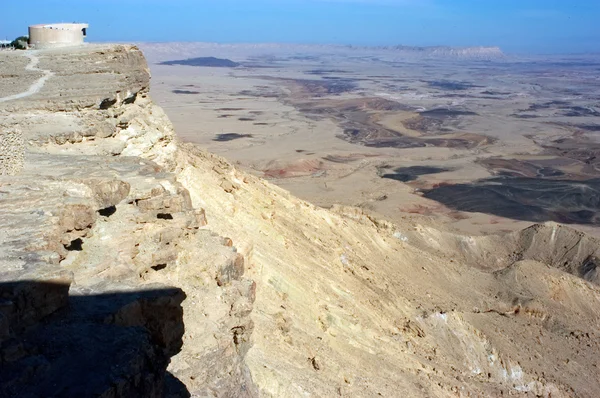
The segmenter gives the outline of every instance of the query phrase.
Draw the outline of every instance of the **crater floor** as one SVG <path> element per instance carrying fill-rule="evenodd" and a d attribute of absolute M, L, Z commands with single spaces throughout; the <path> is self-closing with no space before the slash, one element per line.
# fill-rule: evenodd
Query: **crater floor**
<path fill-rule="evenodd" d="M 598 236 L 598 195 L 593 185 L 599 176 L 597 164 L 599 144 L 595 133 L 600 127 L 600 87 L 596 77 L 600 59 L 592 54 L 582 59 L 575 57 L 523 57 L 507 56 L 486 60 L 440 56 L 420 56 L 398 49 L 377 49 L 306 46 L 255 46 L 170 43 L 142 45 L 148 55 L 155 82 L 152 92 L 171 118 L 182 140 L 196 143 L 322 207 L 337 204 L 357 206 L 397 222 L 407 217 L 437 223 L 438 227 L 473 235 L 520 230 L 534 222 L 557 221 Z M 166 65 L 164 61 L 216 56 L 234 61 L 233 67 L 208 68 L 206 64 Z M 379 170 L 408 167 L 437 168 L 437 172 L 423 173 L 405 182 Z"/>

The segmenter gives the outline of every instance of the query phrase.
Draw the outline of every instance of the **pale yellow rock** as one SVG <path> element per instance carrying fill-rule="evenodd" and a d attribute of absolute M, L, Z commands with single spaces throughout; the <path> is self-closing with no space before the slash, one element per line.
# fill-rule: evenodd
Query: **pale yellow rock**
<path fill-rule="evenodd" d="M 338 206 L 328 210 L 314 206 L 265 181 L 236 169 L 227 161 L 190 144 L 180 144 L 165 114 L 147 97 L 143 64 L 135 48 L 116 46 L 116 60 L 133 69 L 131 82 L 121 81 L 122 92 L 139 90 L 133 103 L 99 88 L 117 78 L 102 75 L 86 89 L 62 110 L 70 116 L 59 122 L 75 121 L 62 137 L 40 128 L 44 118 L 39 107 L 56 110 L 56 102 L 43 102 L 44 90 L 23 108 L 40 118 L 31 119 L 37 166 L 57 180 L 45 179 L 43 187 L 58 187 L 69 195 L 60 197 L 78 217 L 61 216 L 59 224 L 69 235 L 84 239 L 82 252 L 65 255 L 61 241 L 48 248 L 46 237 L 31 233 L 31 245 L 58 255 L 52 259 L 74 273 L 75 284 L 82 287 L 128 277 L 140 284 L 158 282 L 182 287 L 188 298 L 183 302 L 186 331 L 182 352 L 174 358 L 170 369 L 195 396 L 347 397 L 548 396 L 599 396 L 598 380 L 600 291 L 596 272 L 597 240 L 552 223 L 502 237 L 468 237 L 441 232 L 428 225 L 396 224 L 370 216 L 359 209 Z M 104 120 L 101 136 L 81 135 L 83 121 Z M 114 216 L 91 215 L 95 211 L 118 200 Z M 110 109 L 79 109 L 87 103 L 98 107 L 103 99 L 116 100 Z M 113 150 L 115 140 L 123 144 L 121 153 L 107 158 L 107 145 Z M 61 59 L 83 62 L 84 54 L 60 54 Z M 6 124 L 24 120 L 22 113 L 1 120 Z M 20 206 L 12 201 L 3 208 L 7 215 Z M 18 219 L 7 218 L 22 238 L 27 233 L 17 229 Z M 7 267 L 23 267 L 16 257 L 6 262 Z M 20 105 L 15 103 L 0 109 L 6 113 Z M 101 61 L 100 53 L 92 53 L 90 60 Z M 56 215 L 47 215 L 48 222 L 57 222 Z M 32 224 L 37 214 L 27 213 Z"/>
<path fill-rule="evenodd" d="M 14 175 L 19 173 L 23 169 L 24 163 L 24 151 L 25 153 L 23 134 L 19 128 L 15 127 L 13 128 L 0 130 L 0 175 Z"/>

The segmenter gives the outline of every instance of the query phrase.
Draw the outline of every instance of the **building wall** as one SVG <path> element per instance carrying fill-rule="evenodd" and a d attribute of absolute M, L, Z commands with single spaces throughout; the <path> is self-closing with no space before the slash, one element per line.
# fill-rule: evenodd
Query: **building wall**
<path fill-rule="evenodd" d="M 83 29 L 89 26 L 86 24 L 50 24 L 48 25 L 35 25 L 29 27 L 29 45 L 36 49 L 44 48 L 61 47 L 84 44 L 84 38 Z"/>

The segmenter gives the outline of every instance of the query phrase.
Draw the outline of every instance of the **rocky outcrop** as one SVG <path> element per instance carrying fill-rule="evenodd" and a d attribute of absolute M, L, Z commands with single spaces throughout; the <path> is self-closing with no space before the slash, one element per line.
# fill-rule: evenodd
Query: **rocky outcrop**
<path fill-rule="evenodd" d="M 19 175 L 1 177 L 0 217 L 3 221 L 0 266 L 0 334 L 2 338 L 0 376 L 3 392 L 9 396 L 65 396 L 148 397 L 193 395 L 251 396 L 256 393 L 243 359 L 251 344 L 253 324 L 250 318 L 255 294 L 255 283 L 243 277 L 246 259 L 238 253 L 230 240 L 208 231 L 204 209 L 192 205 L 190 194 L 177 180 L 175 173 L 176 149 L 172 128 L 164 113 L 148 97 L 149 72 L 141 52 L 133 46 L 89 46 L 36 52 L 40 68 L 51 71 L 52 76 L 39 91 L 28 97 L 0 103 L 2 129 L 21 127 L 28 146 L 25 167 Z M 9 54 L 6 65 L 21 65 L 10 60 L 17 55 Z"/>
<path fill-rule="evenodd" d="M 22 133 L 17 127 L 12 129 L 3 131 L 0 132 L 0 175 L 12 175 L 16 174 L 22 170 L 24 161 L 24 143 Z"/>
<path fill-rule="evenodd" d="M 513 395 L 532 396 L 596 396 L 596 390 L 587 380 L 598 376 L 596 324 L 600 289 L 575 273 L 568 273 L 548 260 L 567 252 L 574 264 L 595 249 L 593 240 L 583 239 L 577 247 L 578 232 L 562 227 L 552 235 L 553 225 L 537 227 L 537 238 L 525 239 L 532 231 L 523 231 L 520 236 L 452 237 L 431 227 L 408 221 L 400 226 L 378 219 L 359 209 L 342 207 L 325 210 L 298 199 L 283 190 L 235 168 L 223 159 L 191 145 L 183 145 L 179 181 L 189 189 L 193 204 L 204 207 L 214 229 L 238 242 L 252 242 L 249 275 L 258 283 L 253 319 L 255 324 L 254 344 L 245 358 L 261 396 L 462 396 L 474 395 L 489 396 Z M 510 252 L 520 250 L 524 254 L 508 262 Z"/>
<path fill-rule="evenodd" d="M 129 195 L 144 194 L 136 190 L 136 179 L 146 179 L 144 173 L 153 172 L 155 165 L 134 160 L 104 162 L 97 159 L 30 154 L 28 160 L 37 166 L 28 167 L 20 176 L 2 179 L 3 196 L 0 213 L 3 221 L 0 296 L 3 301 L 0 316 L 3 320 L 1 379 L 3 396 L 148 396 L 163 397 L 165 372 L 171 356 L 180 351 L 184 329 L 181 303 L 185 296 L 182 290 L 158 284 L 141 284 L 139 273 L 152 269 L 155 263 L 134 256 L 129 264 L 110 254 L 108 245 L 95 246 L 94 233 L 98 238 L 103 233 L 97 230 L 107 225 L 106 220 Z M 127 242 L 113 242 L 125 250 L 134 250 L 136 244 L 147 250 L 148 242 L 135 238 Z M 80 267 L 72 266 L 77 259 L 90 255 L 87 244 L 100 252 L 101 258 L 89 259 Z M 137 215 L 139 222 L 152 222 L 157 216 L 140 211 Z M 189 222 L 192 229 L 202 220 L 192 211 Z M 77 176 L 78 170 L 85 170 L 87 177 Z M 116 267 L 112 275 L 103 276 L 112 267 Z M 121 171 L 120 179 L 115 178 L 117 170 Z"/>
<path fill-rule="evenodd" d="M 495 272 L 505 269 L 521 261 L 533 261 L 545 264 L 600 286 L 600 276 L 598 272 L 598 267 L 600 255 L 600 242 L 594 237 L 569 227 L 551 222 L 544 224 L 536 224 L 517 232 L 502 235 L 500 246 L 498 236 L 479 236 L 475 237 L 449 233 L 427 228 L 425 234 L 420 231 L 405 231 L 406 239 L 410 239 L 413 245 L 441 256 L 451 256 L 455 259 L 475 267 Z"/>
<path fill-rule="evenodd" d="M 129 397 L 164 397 L 165 371 L 170 357 L 180 350 L 183 327 L 181 303 L 185 296 L 181 290 L 147 286 L 142 290 L 121 287 L 118 293 L 88 291 L 68 297 L 69 285 L 67 280 L 45 279 L 0 283 L 0 292 L 3 302 L 2 312 L 8 332 L 2 336 L 0 367 L 0 396 L 12 397 L 69 396 Z"/>
<path fill-rule="evenodd" d="M 22 385 L 19 380 L 40 381 L 24 393 L 33 395 L 43 390 L 62 395 L 133 396 L 159 394 L 168 356 L 178 351 L 167 366 L 166 396 L 419 396 L 598 396 L 598 360 L 600 348 L 597 330 L 600 294 L 591 265 L 584 260 L 595 256 L 597 244 L 574 231 L 548 225 L 501 237 L 468 237 L 445 234 L 431 227 L 408 221 L 398 226 L 352 207 L 318 208 L 261 179 L 236 169 L 227 161 L 191 145 L 176 142 L 168 117 L 148 98 L 146 65 L 138 49 L 126 46 L 90 46 L 85 48 L 39 52 L 40 68 L 51 69 L 58 80 L 69 69 L 70 79 L 59 80 L 65 87 L 53 87 L 54 76 L 30 98 L 2 103 L 2 128 L 19 124 L 29 145 L 24 170 L 17 176 L 1 176 L 0 217 L 5 225 L 0 242 L 3 305 L 1 323 L 3 370 L 6 389 Z M 89 367 L 74 365 L 104 361 L 93 383 L 81 382 Z M 70 345 L 72 333 L 79 346 L 108 347 L 91 357 Z M 179 326 L 181 294 L 185 331 Z M 48 380 L 64 380 L 59 392 Z M 52 90 L 63 90 L 65 101 Z M 71 376 L 61 379 L 58 369 Z"/>

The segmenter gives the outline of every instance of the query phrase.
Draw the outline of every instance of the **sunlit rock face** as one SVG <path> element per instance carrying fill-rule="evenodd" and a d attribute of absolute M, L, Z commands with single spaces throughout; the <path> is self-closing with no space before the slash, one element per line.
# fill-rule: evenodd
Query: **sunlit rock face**
<path fill-rule="evenodd" d="M 24 157 L 24 142 L 22 132 L 17 127 L 12 129 L 7 129 L 1 132 L 0 133 L 0 175 L 14 175 L 18 173 L 23 169 Z"/>
<path fill-rule="evenodd" d="M 253 327 L 250 317 L 256 285 L 244 277 L 245 261 L 230 241 L 205 228 L 207 221 L 203 208 L 193 206 L 189 192 L 178 182 L 175 171 L 177 149 L 169 119 L 148 97 L 149 75 L 145 59 L 136 47 L 116 45 L 33 52 L 38 66 L 53 76 L 40 84 L 39 74 L 30 75 L 18 53 L 2 54 L 11 73 L 21 76 L 21 96 L 14 90 L 17 98 L 0 102 L 2 132 L 21 130 L 21 143 L 27 142 L 25 167 L 14 176 L 2 176 L 1 215 L 3 222 L 0 290 L 3 304 L 0 310 L 2 347 L 1 391 L 9 396 L 84 396 L 147 397 L 205 395 L 216 390 L 227 396 L 253 395 L 255 390 L 242 359 L 250 346 Z M 2 159 L 13 159 L 15 141 L 2 140 Z M 28 87 L 38 84 L 39 90 L 31 93 Z"/>
<path fill-rule="evenodd" d="M 597 329 L 600 298 L 596 271 L 597 241 L 555 223 L 533 227 L 515 235 L 476 237 L 443 232 L 424 222 L 391 223 L 351 207 L 319 208 L 191 144 L 179 143 L 168 119 L 148 96 L 149 74 L 140 50 L 130 46 L 89 46 L 84 49 L 55 50 L 37 53 L 39 68 L 53 73 L 36 94 L 0 103 L 2 129 L 20 125 L 27 145 L 24 170 L 16 176 L 0 176 L 1 268 L 0 330 L 3 390 L 23 396 L 49 392 L 57 374 L 64 373 L 62 393 L 80 396 L 290 396 L 528 396 L 597 396 L 599 344 Z M 26 63 L 11 52 L 5 64 L 23 75 L 23 92 L 42 77 L 24 69 Z M 415 176 L 428 170 L 393 170 L 387 174 Z M 83 377 L 96 362 L 102 365 L 92 378 Z M 88 357 L 80 347 L 96 347 Z"/>

